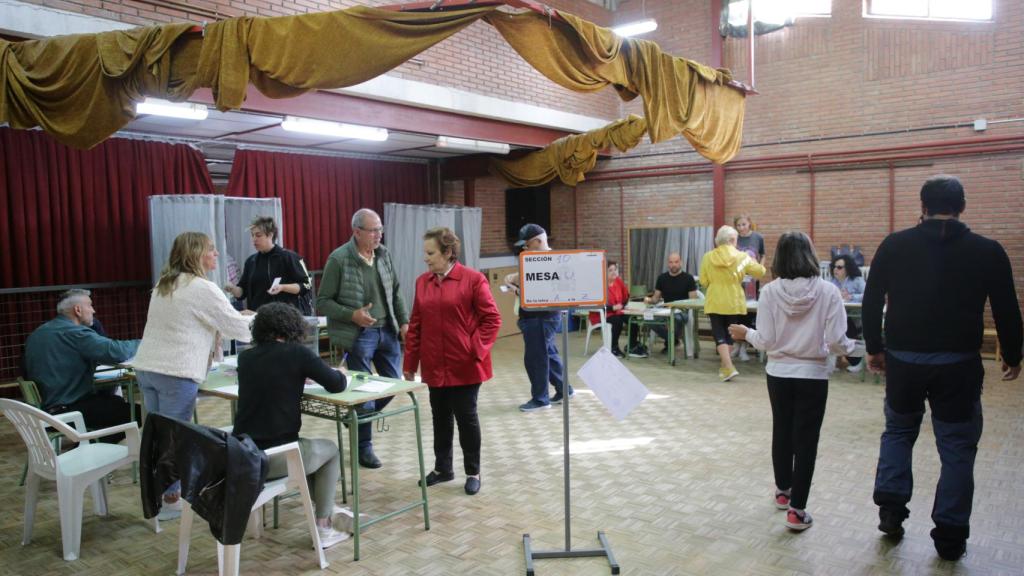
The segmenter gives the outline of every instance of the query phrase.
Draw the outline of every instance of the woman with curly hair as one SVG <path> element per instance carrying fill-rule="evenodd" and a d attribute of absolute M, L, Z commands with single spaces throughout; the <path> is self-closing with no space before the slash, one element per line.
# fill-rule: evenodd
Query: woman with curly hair
<path fill-rule="evenodd" d="M 840 291 L 841 296 L 844 302 L 862 302 L 866 284 L 858 265 L 852 255 L 837 255 L 830 264 L 831 281 Z M 861 335 L 861 327 L 858 320 L 850 317 L 848 312 L 847 317 L 847 337 L 854 339 L 859 339 Z M 847 357 L 849 371 L 855 373 L 859 372 L 864 368 L 860 357 Z"/>
<path fill-rule="evenodd" d="M 334 509 L 335 490 L 339 475 L 339 450 L 335 443 L 329 439 L 300 437 L 301 420 L 300 403 L 307 377 L 314 380 L 330 392 L 342 392 L 346 386 L 346 377 L 340 370 L 332 368 L 302 342 L 307 328 L 306 321 L 297 309 L 287 304 L 275 302 L 262 305 L 252 327 L 252 339 L 255 346 L 242 352 L 238 359 L 239 395 L 233 433 L 249 435 L 261 450 L 292 442 L 298 442 L 310 492 L 314 501 L 316 520 L 322 548 L 327 548 L 346 539 L 348 534 L 334 530 L 331 520 Z M 267 480 L 287 476 L 287 461 L 282 455 L 270 457 Z"/>

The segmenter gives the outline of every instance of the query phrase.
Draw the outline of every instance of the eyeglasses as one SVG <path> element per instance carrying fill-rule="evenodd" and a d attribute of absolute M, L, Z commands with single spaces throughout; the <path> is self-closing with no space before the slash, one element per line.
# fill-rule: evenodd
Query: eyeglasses
<path fill-rule="evenodd" d="M 367 228 L 360 226 L 358 228 L 363 231 L 372 234 L 378 235 L 382 235 L 384 230 L 382 227 L 372 228 Z"/>
<path fill-rule="evenodd" d="M 845 266 L 836 265 L 835 267 L 834 265 L 834 269 L 840 270 L 845 269 Z"/>

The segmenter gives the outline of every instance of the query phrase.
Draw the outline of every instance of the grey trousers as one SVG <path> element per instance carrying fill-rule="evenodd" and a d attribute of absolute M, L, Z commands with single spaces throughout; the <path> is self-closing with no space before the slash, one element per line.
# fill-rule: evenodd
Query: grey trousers
<path fill-rule="evenodd" d="M 318 438 L 313 439 L 299 438 L 300 453 L 317 518 L 327 518 L 332 515 L 335 503 L 335 495 L 340 473 L 339 463 L 340 457 L 338 448 L 332 440 Z M 267 481 L 287 476 L 287 460 L 283 453 L 270 457 Z"/>

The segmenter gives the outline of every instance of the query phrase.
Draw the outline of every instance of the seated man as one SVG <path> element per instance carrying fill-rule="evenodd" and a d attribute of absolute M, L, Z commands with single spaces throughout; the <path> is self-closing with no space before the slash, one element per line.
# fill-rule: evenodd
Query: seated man
<path fill-rule="evenodd" d="M 652 304 L 697 298 L 697 285 L 694 277 L 683 270 L 681 255 L 677 252 L 671 252 L 667 260 L 667 271 L 658 276 L 653 295 L 644 299 L 645 303 Z M 676 310 L 672 313 L 675 317 L 674 331 L 675 330 L 673 346 L 678 346 L 687 317 L 682 310 Z M 656 325 L 652 329 L 665 340 L 665 345 L 661 352 L 666 353 L 668 349 L 667 325 Z"/>
<path fill-rule="evenodd" d="M 91 429 L 105 428 L 130 421 L 130 406 L 121 398 L 109 391 L 97 392 L 94 388 L 94 371 L 98 363 L 117 364 L 134 356 L 140 340 L 113 340 L 100 335 L 92 329 L 94 312 L 89 290 L 72 289 L 62 294 L 58 302 L 56 318 L 38 327 L 27 339 L 23 362 L 26 376 L 37 384 L 42 399 L 43 409 L 52 414 L 78 411 L 82 413 L 87 427 Z"/>

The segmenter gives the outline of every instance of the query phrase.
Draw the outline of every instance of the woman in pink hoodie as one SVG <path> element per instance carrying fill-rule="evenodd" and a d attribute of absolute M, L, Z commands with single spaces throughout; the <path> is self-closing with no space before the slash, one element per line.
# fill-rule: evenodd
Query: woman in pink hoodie
<path fill-rule="evenodd" d="M 815 465 L 817 446 L 828 393 L 828 369 L 826 360 L 830 350 L 842 356 L 851 353 L 855 343 L 846 336 L 846 316 L 841 294 L 836 286 L 820 278 L 819 263 L 810 239 L 803 232 L 783 233 L 778 242 L 772 264 L 773 281 L 763 287 L 759 299 L 755 330 L 739 324 L 729 325 L 729 331 L 733 339 L 745 340 L 757 349 L 768 351 L 767 382 L 773 417 L 772 458 L 776 485 L 775 506 L 787 511 L 786 525 L 793 530 L 804 530 L 812 526 L 812 517 L 805 509 Z"/>

